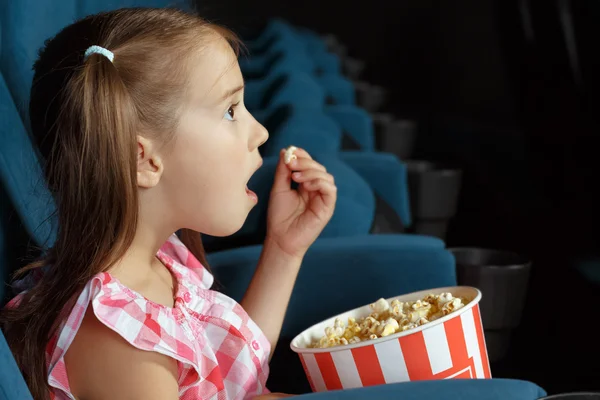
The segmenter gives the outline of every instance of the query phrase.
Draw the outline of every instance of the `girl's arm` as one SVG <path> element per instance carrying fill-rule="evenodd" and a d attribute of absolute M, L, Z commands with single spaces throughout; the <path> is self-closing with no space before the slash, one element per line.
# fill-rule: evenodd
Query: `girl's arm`
<path fill-rule="evenodd" d="M 65 361 L 71 392 L 79 399 L 99 400 L 104 399 L 118 400 L 133 399 L 156 400 L 178 400 L 179 392 L 177 377 L 177 363 L 174 359 L 162 354 L 155 352 L 140 350 L 130 344 L 118 334 L 107 327 L 98 320 L 89 306 L 83 320 L 82 324 L 66 354 Z"/>
<path fill-rule="evenodd" d="M 271 353 L 269 360 L 272 355 L 279 337 L 283 321 L 290 298 L 302 261 L 302 257 L 292 256 L 283 251 L 273 242 L 266 241 L 256 271 L 241 303 L 242 306 L 253 320 L 265 334 L 271 345 Z"/>
<path fill-rule="evenodd" d="M 337 197 L 337 189 L 332 175 L 327 173 L 325 167 L 313 160 L 306 151 L 294 147 L 289 150 L 295 151 L 293 160 L 286 160 L 286 150 L 280 151 L 280 159 L 276 169 L 273 187 L 270 195 L 267 219 L 267 236 L 257 269 L 241 304 L 266 335 L 272 347 L 272 355 L 279 337 L 283 321 L 290 298 L 303 258 L 309 247 L 317 238 L 332 216 Z M 291 188 L 293 170 L 293 180 L 299 184 L 298 191 Z"/>

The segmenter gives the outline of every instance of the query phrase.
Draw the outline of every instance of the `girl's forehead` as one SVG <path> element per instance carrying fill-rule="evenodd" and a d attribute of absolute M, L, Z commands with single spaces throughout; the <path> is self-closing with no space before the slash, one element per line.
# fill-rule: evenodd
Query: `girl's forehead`
<path fill-rule="evenodd" d="M 224 95 L 233 87 L 243 85 L 243 79 L 235 53 L 229 44 L 225 39 L 219 37 L 214 40 L 210 40 L 208 44 L 201 50 L 202 54 L 194 60 L 191 69 L 191 77 L 190 81 L 192 98 L 195 103 L 204 106 L 214 106 L 220 103 Z"/>

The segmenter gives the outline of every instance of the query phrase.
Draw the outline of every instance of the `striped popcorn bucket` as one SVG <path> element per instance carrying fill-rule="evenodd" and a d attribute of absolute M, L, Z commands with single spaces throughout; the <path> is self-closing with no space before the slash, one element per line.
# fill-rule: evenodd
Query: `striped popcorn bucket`
<path fill-rule="evenodd" d="M 473 299 L 461 309 L 432 322 L 404 332 L 373 340 L 330 348 L 310 348 L 306 346 L 322 337 L 325 328 L 334 324 L 335 317 L 347 322 L 348 316 L 358 319 L 368 316 L 371 311 L 368 305 L 344 313 L 312 326 L 293 339 L 291 349 L 299 355 L 307 377 L 314 392 L 354 388 L 391 383 L 421 380 L 491 378 L 490 370 L 479 307 L 481 293 L 478 289 L 470 287 L 445 287 L 417 292 L 388 299 L 389 303 L 395 299 L 402 301 L 413 301 L 424 297 L 429 294 L 440 294 L 449 291 L 452 295 Z"/>

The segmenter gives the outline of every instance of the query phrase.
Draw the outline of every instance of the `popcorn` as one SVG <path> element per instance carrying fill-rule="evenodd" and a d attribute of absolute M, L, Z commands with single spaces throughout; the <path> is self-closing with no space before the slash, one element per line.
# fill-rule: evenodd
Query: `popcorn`
<path fill-rule="evenodd" d="M 418 300 L 410 306 L 410 312 L 408 313 L 408 317 L 413 323 L 424 317 L 428 315 L 431 308 L 431 303 L 424 301 Z"/>
<path fill-rule="evenodd" d="M 403 303 L 396 299 L 391 302 L 391 307 L 390 314 L 398 320 L 404 319 L 405 315 L 403 312 Z"/>
<path fill-rule="evenodd" d="M 437 299 L 437 302 L 439 306 L 442 306 L 453 299 L 453 296 L 449 293 L 443 293 L 439 295 Z"/>
<path fill-rule="evenodd" d="M 340 328 L 336 327 L 337 328 L 332 328 L 328 327 L 325 331 L 327 337 L 332 338 L 333 336 L 333 338 L 342 336 L 344 332 L 344 328 Z"/>
<path fill-rule="evenodd" d="M 396 319 L 392 318 L 388 318 L 386 321 L 381 333 L 380 334 L 381 337 L 383 337 L 396 333 L 399 328 L 399 325 Z"/>
<path fill-rule="evenodd" d="M 462 299 L 456 298 L 454 298 L 454 299 L 446 303 L 442 308 L 443 315 L 446 315 L 463 307 L 464 305 L 461 300 Z"/>
<path fill-rule="evenodd" d="M 403 302 L 396 299 L 389 303 L 382 298 L 369 305 L 372 313 L 366 317 L 358 320 L 352 317 L 348 318 L 347 325 L 341 318 L 336 318 L 332 327 L 325 328 L 325 335 L 309 347 L 324 348 L 359 343 L 364 341 L 376 339 L 419 327 L 438 319 L 465 306 L 470 300 L 459 297 L 455 297 L 450 293 L 443 293 L 439 295 L 430 294 L 419 300 Z M 295 149 L 292 145 L 288 150 L 293 149 L 292 153 Z"/>
<path fill-rule="evenodd" d="M 382 314 L 390 308 L 390 306 L 386 300 L 382 298 L 381 298 L 374 303 L 370 304 L 370 308 L 372 309 L 374 313 Z"/>
<path fill-rule="evenodd" d="M 286 150 L 284 156 L 284 160 L 285 164 L 288 164 L 293 160 L 297 159 L 297 155 L 296 157 L 295 152 L 297 149 L 297 147 L 293 146 L 289 146 Z"/>

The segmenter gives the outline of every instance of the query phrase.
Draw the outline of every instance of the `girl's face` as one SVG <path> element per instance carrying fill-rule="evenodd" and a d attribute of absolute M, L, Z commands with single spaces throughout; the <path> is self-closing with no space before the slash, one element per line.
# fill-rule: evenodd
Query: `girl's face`
<path fill-rule="evenodd" d="M 171 215 L 178 227 L 191 229 L 214 236 L 231 235 L 240 229 L 257 200 L 256 196 L 247 190 L 247 184 L 251 176 L 263 164 L 257 148 L 268 139 L 268 132 L 246 109 L 243 102 L 244 81 L 234 52 L 225 40 L 219 38 L 205 48 L 199 61 L 192 65 L 192 73 L 182 116 L 173 141 L 164 155 L 164 168 L 160 183 L 163 187 L 162 191 Z"/>

